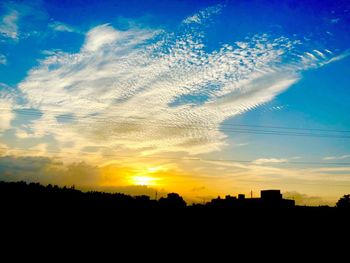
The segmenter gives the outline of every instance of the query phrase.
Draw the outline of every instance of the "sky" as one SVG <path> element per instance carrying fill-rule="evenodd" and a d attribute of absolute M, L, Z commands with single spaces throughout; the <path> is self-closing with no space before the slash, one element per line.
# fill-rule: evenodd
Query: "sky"
<path fill-rule="evenodd" d="M 168 192 L 177 192 L 190 202 L 204 202 L 218 196 L 244 194 L 258 197 L 261 189 L 280 189 L 286 197 L 295 199 L 298 204 L 333 205 L 342 195 L 350 193 L 350 89 L 350 2 L 345 0 L 275 1 L 259 0 L 243 1 L 186 1 L 182 0 L 162 1 L 145 0 L 111 1 L 5 1 L 0 3 L 0 180 L 38 182 L 45 184 L 72 185 L 85 190 L 117 191 L 132 194 L 162 195 Z"/>

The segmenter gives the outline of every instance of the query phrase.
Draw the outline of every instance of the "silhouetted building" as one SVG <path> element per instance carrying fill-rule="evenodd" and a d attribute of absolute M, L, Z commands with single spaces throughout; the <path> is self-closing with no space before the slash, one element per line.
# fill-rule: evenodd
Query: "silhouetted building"
<path fill-rule="evenodd" d="M 261 198 L 245 198 L 245 194 L 239 194 L 237 198 L 233 196 L 227 195 L 224 200 L 219 197 L 211 201 L 208 205 L 210 206 L 220 208 L 218 207 L 230 208 L 234 207 L 247 208 L 288 208 L 296 206 L 294 200 L 283 199 L 282 195 L 279 190 L 261 190 Z"/>
<path fill-rule="evenodd" d="M 282 193 L 281 195 L 280 190 L 262 190 L 261 193 L 261 199 L 265 201 L 278 201 L 282 200 Z"/>
<path fill-rule="evenodd" d="M 225 196 L 225 197 L 226 202 L 227 201 L 233 201 L 238 199 L 234 196 L 228 195 Z"/>
<path fill-rule="evenodd" d="M 291 207 L 295 206 L 295 201 L 293 200 L 283 199 L 282 195 L 280 192 L 280 190 L 262 190 L 261 193 L 261 199 L 263 206 L 272 207 L 277 207 L 282 208 L 287 207 Z"/>

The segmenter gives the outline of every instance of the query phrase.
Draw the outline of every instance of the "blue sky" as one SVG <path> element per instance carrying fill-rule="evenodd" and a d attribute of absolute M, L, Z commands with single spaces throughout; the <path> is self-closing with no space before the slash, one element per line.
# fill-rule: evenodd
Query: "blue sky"
<path fill-rule="evenodd" d="M 102 1 L 2 1 L 0 8 L 0 99 L 1 113 L 0 138 L 1 154 L 0 169 L 4 180 L 20 179 L 62 183 L 72 182 L 83 187 L 106 187 L 133 184 L 129 177 L 142 175 L 154 178 L 154 186 L 180 192 L 195 199 L 204 196 L 277 187 L 288 193 L 302 192 L 329 202 L 350 191 L 350 170 L 347 166 L 350 160 L 349 78 L 350 74 L 350 1 L 262 1 Z M 97 167 L 96 180 L 88 181 L 80 174 L 66 181 L 51 171 L 58 169 L 63 175 L 71 166 L 82 164 Z M 39 162 L 28 175 L 15 173 L 22 158 L 32 158 L 31 163 Z M 113 175 L 102 175 L 113 166 Z M 190 189 L 206 189 L 200 194 Z M 43 175 L 33 176 L 39 168 Z M 185 161 L 190 158 L 197 158 L 201 161 Z M 232 160 L 228 162 L 215 162 L 220 159 Z"/>

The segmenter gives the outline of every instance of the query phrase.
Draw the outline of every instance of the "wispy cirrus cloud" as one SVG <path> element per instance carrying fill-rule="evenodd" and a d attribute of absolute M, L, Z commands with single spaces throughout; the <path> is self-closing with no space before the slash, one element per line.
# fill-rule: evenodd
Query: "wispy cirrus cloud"
<path fill-rule="evenodd" d="M 334 156 L 328 156 L 323 158 L 323 160 L 341 160 L 350 158 L 350 155 L 346 154 L 348 155 Z"/>
<path fill-rule="evenodd" d="M 3 65 L 7 64 L 7 59 L 5 55 L 1 54 L 0 55 L 0 66 L 2 64 Z"/>
<path fill-rule="evenodd" d="M 264 164 L 268 163 L 269 164 L 288 163 L 288 159 L 280 158 L 261 158 L 259 159 L 258 159 L 252 162 L 255 164 L 261 165 Z"/>
<path fill-rule="evenodd" d="M 219 14 L 224 6 L 221 4 L 217 4 L 219 5 L 211 6 L 202 10 L 195 14 L 184 19 L 183 22 L 185 24 L 200 24 L 204 23 L 215 14 Z"/>
<path fill-rule="evenodd" d="M 51 23 L 47 26 L 50 26 L 48 27 L 55 31 L 62 32 L 76 33 L 80 33 L 80 31 L 72 26 L 69 25 L 62 22 L 60 22 L 56 21 L 56 22 Z"/>
<path fill-rule="evenodd" d="M 15 103 L 14 96 L 14 95 L 10 90 L 10 89 L 6 84 L 0 83 L 0 136 L 3 131 L 4 131 L 10 128 L 11 128 L 11 122 L 15 117 L 15 115 L 12 110 Z"/>
<path fill-rule="evenodd" d="M 234 44 L 224 44 L 212 51 L 208 52 L 203 41 L 204 35 L 196 23 L 194 30 L 174 33 L 161 30 L 141 29 L 137 28 L 121 31 L 108 24 L 104 24 L 93 28 L 86 34 L 84 43 L 78 53 L 69 53 L 61 51 L 50 53 L 39 65 L 28 72 L 28 76 L 17 86 L 27 104 L 18 106 L 34 109 L 42 114 L 24 128 L 19 127 L 17 133 L 27 138 L 49 135 L 53 137 L 60 147 L 77 153 L 88 147 L 98 149 L 109 149 L 109 154 L 130 149 L 142 154 L 149 154 L 159 152 L 181 152 L 189 154 L 205 153 L 220 150 L 226 143 L 226 134 L 219 129 L 222 122 L 237 115 L 256 108 L 270 101 L 299 80 L 301 71 L 321 65 L 333 58 L 328 53 L 314 50 L 304 54 L 296 53 L 293 48 L 300 43 L 283 37 L 275 38 L 264 35 L 258 35 Z M 206 16 L 217 13 L 217 6 L 211 11 L 205 11 Z M 197 16 L 204 16 L 201 12 Z"/>
<path fill-rule="evenodd" d="M 0 27 L 0 35 L 5 38 L 9 38 L 14 40 L 18 40 L 19 34 L 18 29 L 18 25 L 17 25 L 19 17 L 19 12 L 15 10 L 10 10 L 1 18 Z"/>
<path fill-rule="evenodd" d="M 40 34 L 39 31 L 43 21 L 46 25 L 47 14 L 43 8 L 40 1 L 30 1 L 24 2 L 8 1 L 4 1 L 0 4 L 3 10 L 3 14 L 0 14 L 0 42 L 12 43 L 8 40 L 17 42 L 21 39 Z"/>

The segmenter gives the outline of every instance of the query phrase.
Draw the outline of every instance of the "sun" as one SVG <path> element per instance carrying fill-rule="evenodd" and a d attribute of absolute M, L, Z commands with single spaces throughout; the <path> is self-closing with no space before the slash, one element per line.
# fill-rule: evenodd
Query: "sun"
<path fill-rule="evenodd" d="M 159 177 L 159 172 L 164 170 L 165 169 L 161 166 L 153 166 L 149 167 L 145 167 L 139 170 L 139 172 L 130 177 L 129 176 L 129 181 L 132 185 L 145 186 L 159 186 L 158 182 L 162 179 L 160 178 Z"/>
<path fill-rule="evenodd" d="M 132 176 L 132 181 L 134 185 L 147 186 L 152 186 L 156 184 L 155 181 L 156 181 L 155 178 L 154 178 L 147 176 L 134 176 L 133 178 Z"/>

